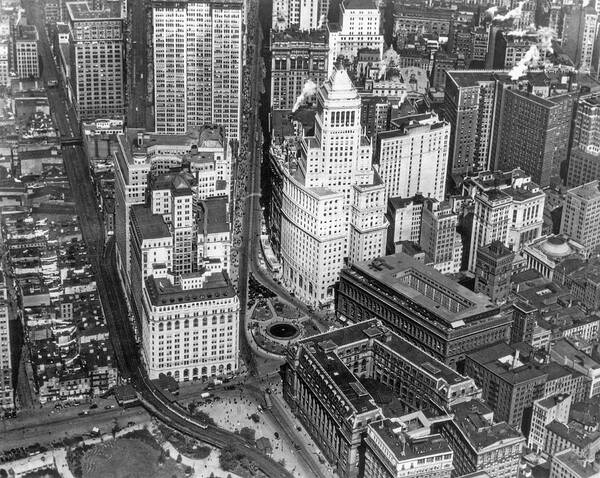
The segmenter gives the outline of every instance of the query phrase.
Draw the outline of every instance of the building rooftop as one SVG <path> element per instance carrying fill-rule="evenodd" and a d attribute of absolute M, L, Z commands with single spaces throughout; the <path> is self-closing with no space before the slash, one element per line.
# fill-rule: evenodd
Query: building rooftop
<path fill-rule="evenodd" d="M 133 205 L 131 208 L 132 219 L 134 222 L 139 235 L 142 240 L 147 239 L 170 238 L 171 234 L 168 226 L 164 220 L 162 215 L 152 213 L 151 209 L 143 205 Z"/>
<path fill-rule="evenodd" d="M 278 48 L 278 45 L 273 44 L 278 42 L 285 43 L 308 42 L 322 44 L 325 49 L 327 45 L 328 34 L 327 30 L 312 30 L 308 31 L 292 30 L 279 31 L 271 30 L 271 39 L 273 48 Z"/>
<path fill-rule="evenodd" d="M 205 278 L 204 286 L 200 288 L 186 290 L 177 285 L 173 285 L 171 281 L 167 278 L 155 278 L 151 276 L 146 279 L 146 287 L 153 306 L 162 307 L 177 304 L 231 298 L 236 296 L 235 290 L 226 272 L 214 272 Z"/>
<path fill-rule="evenodd" d="M 122 15 L 121 2 L 113 0 L 106 0 L 101 3 L 102 9 L 93 9 L 93 1 L 83 1 L 67 2 L 67 7 L 71 20 L 75 21 L 90 20 L 102 21 L 110 19 L 122 19 Z"/>
<path fill-rule="evenodd" d="M 399 253 L 382 257 L 370 261 L 353 264 L 347 271 L 352 275 L 357 273 L 371 278 L 390 289 L 401 297 L 411 300 L 413 304 L 424 308 L 429 314 L 433 315 L 442 323 L 448 324 L 454 328 L 465 325 L 465 321 L 478 319 L 483 314 L 492 315 L 498 313 L 499 309 L 484 294 L 477 294 L 453 281 L 436 270 L 403 253 Z"/>
<path fill-rule="evenodd" d="M 596 200 L 600 199 L 600 182 L 597 180 L 590 182 L 568 190 L 567 194 L 575 196 L 584 200 Z"/>
<path fill-rule="evenodd" d="M 553 462 L 555 461 L 563 467 L 565 467 L 571 470 L 573 474 L 568 476 L 576 476 L 579 478 L 596 478 L 600 477 L 600 472 L 597 467 L 592 464 L 582 461 L 576 452 L 570 449 L 568 449 L 555 453 L 552 458 Z M 552 466 L 553 470 L 554 466 Z"/>
<path fill-rule="evenodd" d="M 468 358 L 481 365 L 494 374 L 506 382 L 516 385 L 532 380 L 541 379 L 548 376 L 546 367 L 542 367 L 530 359 L 528 355 L 531 352 L 530 347 L 525 344 L 518 344 L 511 346 L 503 342 L 468 354 Z M 525 353 L 521 353 L 521 349 L 524 349 Z"/>
<path fill-rule="evenodd" d="M 345 0 L 343 3 L 345 10 L 352 9 L 377 9 L 378 7 L 374 0 Z"/>
<path fill-rule="evenodd" d="M 406 358 L 434 380 L 442 380 L 449 385 L 465 381 L 469 379 L 459 374 L 454 370 L 405 340 L 384 326 L 377 319 L 372 319 L 329 332 L 304 339 L 298 343 L 308 346 L 312 345 L 317 348 L 326 346 L 327 350 L 334 351 L 341 347 L 345 347 L 363 341 L 373 339 L 402 357 Z"/>
<path fill-rule="evenodd" d="M 35 25 L 25 25 L 21 24 L 16 26 L 15 37 L 17 41 L 36 41 L 39 39 L 37 29 Z"/>
<path fill-rule="evenodd" d="M 229 225 L 229 215 L 227 211 L 228 203 L 227 197 L 215 197 L 206 199 L 201 202 L 201 207 L 199 223 L 203 225 L 206 234 L 225 232 L 228 232 L 230 228 Z"/>
<path fill-rule="evenodd" d="M 454 413 L 454 421 L 474 449 L 480 452 L 489 447 L 493 448 L 495 444 L 505 443 L 509 441 L 514 442 L 525 441 L 524 437 L 505 422 L 495 423 L 492 422 L 493 412 L 482 400 L 477 399 L 469 401 L 458 403 L 451 407 L 451 412 Z"/>
<path fill-rule="evenodd" d="M 574 346 L 568 339 L 562 338 L 553 342 L 551 348 L 551 354 L 574 362 L 577 365 L 591 371 L 600 369 L 600 363 L 599 363 L 591 357 Z"/>
<path fill-rule="evenodd" d="M 401 424 L 397 422 L 387 419 L 372 424 L 371 429 L 383 440 L 386 445 L 395 456 L 398 461 L 408 460 L 448 453 L 452 451 L 447 442 L 441 435 L 437 434 L 425 436 L 421 438 L 411 438 L 405 435 L 401 428 Z"/>

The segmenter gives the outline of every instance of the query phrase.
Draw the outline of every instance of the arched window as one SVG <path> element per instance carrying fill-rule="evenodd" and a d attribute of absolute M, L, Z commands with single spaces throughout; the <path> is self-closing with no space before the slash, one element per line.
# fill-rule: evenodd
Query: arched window
<path fill-rule="evenodd" d="M 174 329 L 177 330 L 181 327 L 180 326 L 179 321 L 175 321 L 174 324 Z"/>
<path fill-rule="evenodd" d="M 184 328 L 189 328 L 189 320 L 187 319 L 185 319 L 184 324 Z"/>
<path fill-rule="evenodd" d="M 169 331 L 171 330 L 171 322 L 167 322 L 166 326 L 166 330 Z"/>
<path fill-rule="evenodd" d="M 159 332 L 162 332 L 164 329 L 164 324 L 161 322 L 158 327 Z"/>
<path fill-rule="evenodd" d="M 199 323 L 197 318 L 196 317 L 193 321 L 193 327 L 198 327 L 198 323 Z"/>

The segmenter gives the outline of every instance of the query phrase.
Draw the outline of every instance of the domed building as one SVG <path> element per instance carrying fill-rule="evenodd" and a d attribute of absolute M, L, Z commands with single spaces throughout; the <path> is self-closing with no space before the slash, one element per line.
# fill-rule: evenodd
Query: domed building
<path fill-rule="evenodd" d="M 542 237 L 525 247 L 523 252 L 526 259 L 528 267 L 536 270 L 545 277 L 549 279 L 553 279 L 555 269 L 557 265 L 568 259 L 585 259 L 584 249 L 582 245 L 565 236 L 559 235 L 552 235 Z"/>

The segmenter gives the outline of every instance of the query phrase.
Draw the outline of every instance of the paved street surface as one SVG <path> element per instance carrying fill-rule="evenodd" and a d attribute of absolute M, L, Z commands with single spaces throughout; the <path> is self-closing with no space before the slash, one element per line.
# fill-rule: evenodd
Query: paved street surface
<path fill-rule="evenodd" d="M 129 75 L 128 96 L 127 123 L 129 127 L 153 129 L 151 118 L 149 111 L 153 105 L 148 105 L 147 100 L 148 88 L 147 90 L 148 70 L 149 70 L 146 57 L 146 42 L 148 33 L 147 28 L 146 2 L 142 0 L 128 0 L 127 3 L 130 28 L 130 38 L 128 38 L 128 61 Z"/>

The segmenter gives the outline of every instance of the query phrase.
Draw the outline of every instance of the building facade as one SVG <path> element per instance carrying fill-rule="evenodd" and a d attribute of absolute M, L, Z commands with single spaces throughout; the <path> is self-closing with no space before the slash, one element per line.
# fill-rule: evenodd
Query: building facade
<path fill-rule="evenodd" d="M 475 176 L 467 178 L 463 186 L 465 193 L 474 198 L 475 206 L 470 244 L 468 266 L 469 270 L 475 271 L 477 255 L 479 247 L 488 245 L 495 241 L 499 241 L 515 252 L 539 238 L 542 232 L 545 195 L 541 188 L 519 169 L 505 172 L 483 172 Z"/>
<path fill-rule="evenodd" d="M 364 478 L 417 478 L 421 477 L 436 478 L 450 478 L 453 470 L 453 453 L 445 439 L 438 434 L 431 433 L 431 425 L 426 417 L 420 411 L 400 417 L 389 419 L 374 423 L 368 427 L 366 439 L 365 464 Z"/>
<path fill-rule="evenodd" d="M 600 182 L 596 180 L 568 190 L 565 199 L 560 232 L 583 246 L 585 254 L 588 255 L 600 244 Z"/>
<path fill-rule="evenodd" d="M 12 379 L 11 346 L 9 330 L 9 308 L 7 292 L 5 281 L 4 273 L 0 272 L 0 277 L 1 281 L 0 288 L 0 410 L 12 410 L 14 407 L 14 393 Z"/>
<path fill-rule="evenodd" d="M 125 76 L 124 59 L 125 61 L 124 14 L 121 1 L 108 0 L 97 2 L 89 1 L 67 2 L 72 42 L 73 67 L 71 69 L 71 81 L 77 112 L 80 120 L 95 120 L 101 118 L 122 119 L 124 115 L 125 95 L 124 88 Z"/>
<path fill-rule="evenodd" d="M 409 198 L 417 194 L 443 201 L 445 190 L 450 130 L 450 125 L 444 121 L 440 121 L 436 113 L 432 113 L 403 117 L 393 122 L 391 130 L 377 134 L 376 152 L 377 170 L 385 186 L 386 198 L 397 197 Z"/>
<path fill-rule="evenodd" d="M 381 22 L 381 13 L 374 0 L 351 0 L 340 3 L 340 25 L 329 25 L 329 44 L 328 75 L 332 73 L 337 60 L 342 57 L 352 63 L 357 58 L 359 50 L 369 49 L 377 51 L 382 59 L 384 44 Z"/>
<path fill-rule="evenodd" d="M 467 353 L 490 344 L 508 340 L 512 318 L 503 314 L 483 295 L 473 293 L 440 273 L 403 253 L 398 253 L 362 263 L 355 263 L 341 272 L 339 285 L 336 291 L 336 313 L 341 319 L 357 322 L 376 316 L 402 337 L 421 348 L 436 358 L 453 367 L 460 365 Z"/>
<path fill-rule="evenodd" d="M 427 261 L 431 263 L 435 269 L 444 274 L 454 274 L 460 271 L 463 249 L 461 235 L 457 232 L 458 216 L 452 209 L 449 203 L 427 199 L 424 203 L 421 224 L 421 231 L 419 244 L 428 257 Z"/>
<path fill-rule="evenodd" d="M 328 38 L 326 29 L 308 32 L 288 31 L 279 32 L 271 31 L 271 106 L 273 110 L 292 110 L 297 99 L 302 92 L 305 84 L 308 80 L 313 81 L 317 86 L 322 85 L 327 78 Z"/>
<path fill-rule="evenodd" d="M 329 0 L 312 0 L 308 1 L 292 0 L 276 0 L 273 2 L 272 15 L 272 31 L 283 31 L 293 29 L 297 29 L 300 31 L 308 31 L 321 29 L 326 25 L 329 8 Z"/>
<path fill-rule="evenodd" d="M 574 187 L 596 180 L 600 179 L 600 95 L 589 95 L 579 99 L 576 109 L 573 131 L 572 146 L 570 153 L 567 180 L 567 186 Z"/>
<path fill-rule="evenodd" d="M 157 0 L 152 3 L 153 45 L 155 132 L 167 134 L 183 134 L 193 128 L 208 124 L 218 124 L 224 127 L 227 138 L 240 140 L 242 67 L 243 51 L 243 4 L 236 0 L 222 2 L 209 0 L 203 1 L 175 2 Z"/>
<path fill-rule="evenodd" d="M 478 247 L 475 269 L 475 292 L 480 292 L 485 294 L 493 301 L 497 303 L 502 303 L 507 300 L 511 289 L 511 279 L 513 263 L 515 254 L 500 241 L 495 241 L 487 245 Z"/>
<path fill-rule="evenodd" d="M 39 38 L 37 28 L 33 25 L 27 25 L 19 23 L 14 28 L 13 35 L 14 67 L 17 78 L 23 79 L 36 78 L 40 76 L 38 44 Z"/>

